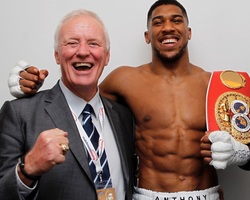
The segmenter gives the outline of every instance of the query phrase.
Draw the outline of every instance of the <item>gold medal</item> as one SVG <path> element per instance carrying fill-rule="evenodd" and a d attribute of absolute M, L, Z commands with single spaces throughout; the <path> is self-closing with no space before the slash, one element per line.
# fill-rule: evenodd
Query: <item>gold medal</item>
<path fill-rule="evenodd" d="M 250 98 L 240 93 L 236 92 L 226 92 L 219 96 L 216 102 L 215 107 L 215 113 L 216 121 L 220 129 L 220 130 L 224 130 L 230 133 L 236 140 L 245 144 L 250 143 L 250 121 L 249 116 Z"/>
<path fill-rule="evenodd" d="M 245 87 L 246 81 L 244 77 L 240 74 L 234 71 L 230 70 L 225 70 L 227 71 L 223 71 L 220 75 L 220 78 L 222 82 L 225 86 L 233 89 L 237 89 L 240 88 Z"/>

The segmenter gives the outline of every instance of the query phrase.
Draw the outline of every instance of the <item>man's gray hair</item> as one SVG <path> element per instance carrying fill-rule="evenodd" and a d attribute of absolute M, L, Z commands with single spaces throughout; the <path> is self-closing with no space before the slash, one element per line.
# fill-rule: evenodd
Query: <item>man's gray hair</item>
<path fill-rule="evenodd" d="M 59 37 L 59 33 L 63 24 L 70 19 L 79 16 L 88 15 L 93 17 L 95 19 L 102 25 L 106 40 L 106 47 L 108 51 L 110 48 L 110 42 L 109 35 L 105 26 L 103 22 L 97 14 L 91 11 L 83 9 L 77 9 L 79 10 L 74 10 L 69 13 L 64 17 L 62 19 L 58 25 L 55 32 L 54 37 L 54 50 L 57 51 L 58 49 Z"/>

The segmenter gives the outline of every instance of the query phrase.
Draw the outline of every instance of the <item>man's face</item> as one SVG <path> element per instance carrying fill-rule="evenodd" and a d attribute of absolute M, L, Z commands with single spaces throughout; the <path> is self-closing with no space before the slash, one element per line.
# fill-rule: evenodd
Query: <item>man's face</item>
<path fill-rule="evenodd" d="M 73 92 L 78 94 L 80 91 L 93 90 L 96 92 L 97 88 L 98 80 L 104 68 L 108 63 L 110 56 L 106 46 L 106 40 L 103 28 L 102 28 L 101 24 L 92 17 L 88 15 L 74 17 L 65 22 L 62 26 L 59 33 L 58 51 L 55 52 L 55 56 L 57 64 L 60 64 L 62 73 L 62 79 L 65 85 Z"/>
<path fill-rule="evenodd" d="M 152 15 L 148 25 L 148 30 L 145 34 L 145 38 L 147 43 L 151 43 L 152 49 L 154 54 L 161 59 L 167 61 L 174 61 L 180 57 L 186 50 L 187 45 L 188 41 L 191 37 L 191 30 L 188 26 L 188 23 L 186 18 L 179 7 L 172 5 L 163 5 L 156 8 L 152 13 Z"/>

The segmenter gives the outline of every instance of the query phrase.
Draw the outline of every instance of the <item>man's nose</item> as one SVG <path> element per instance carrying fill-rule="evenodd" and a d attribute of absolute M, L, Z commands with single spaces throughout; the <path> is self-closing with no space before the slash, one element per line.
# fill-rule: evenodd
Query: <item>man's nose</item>
<path fill-rule="evenodd" d="M 78 47 L 76 53 L 77 56 L 83 56 L 81 57 L 87 56 L 91 53 L 90 52 L 88 44 L 85 42 L 81 42 Z"/>
<path fill-rule="evenodd" d="M 166 21 L 163 26 L 162 30 L 168 32 L 170 32 L 174 30 L 174 27 L 171 21 Z"/>

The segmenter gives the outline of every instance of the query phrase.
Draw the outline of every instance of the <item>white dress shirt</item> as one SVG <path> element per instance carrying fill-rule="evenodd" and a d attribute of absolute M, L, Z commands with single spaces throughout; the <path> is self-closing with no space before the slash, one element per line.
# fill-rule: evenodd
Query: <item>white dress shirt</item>
<path fill-rule="evenodd" d="M 70 108 L 71 108 L 72 114 L 76 122 L 77 118 L 81 123 L 82 119 L 82 112 L 87 103 L 91 105 L 95 113 L 91 113 L 92 121 L 98 131 L 99 134 L 103 137 L 104 141 L 105 149 L 108 160 L 111 178 L 113 187 L 115 187 L 116 197 L 120 199 L 125 199 L 125 189 L 123 176 L 121 163 L 119 154 L 116 141 L 115 140 L 113 132 L 111 128 L 110 123 L 106 114 L 98 91 L 94 97 L 88 102 L 79 97 L 74 94 L 60 81 L 60 86 Z M 80 134 L 82 132 L 79 130 Z"/>

